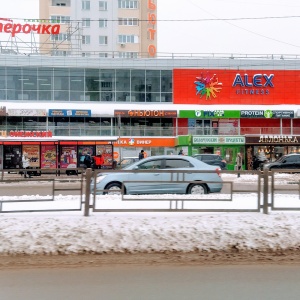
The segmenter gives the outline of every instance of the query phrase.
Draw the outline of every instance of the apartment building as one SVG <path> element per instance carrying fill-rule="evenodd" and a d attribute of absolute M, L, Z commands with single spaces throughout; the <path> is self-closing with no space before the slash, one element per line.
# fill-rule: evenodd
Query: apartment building
<path fill-rule="evenodd" d="M 89 0 L 39 0 L 39 17 L 42 21 L 60 25 L 60 33 L 55 35 L 49 34 L 44 34 L 40 36 L 40 54 L 59 56 L 81 56 L 111 58 L 151 58 L 156 57 L 157 47 L 157 0 L 111 0 L 107 1 Z"/>

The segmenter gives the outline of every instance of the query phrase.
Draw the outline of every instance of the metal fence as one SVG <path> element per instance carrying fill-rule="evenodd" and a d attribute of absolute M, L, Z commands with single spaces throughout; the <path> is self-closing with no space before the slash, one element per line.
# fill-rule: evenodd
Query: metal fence
<path fill-rule="evenodd" d="M 97 190 L 96 186 L 91 186 L 92 181 L 96 180 L 98 173 L 125 172 L 124 170 L 110 170 L 74 169 L 74 175 L 68 175 L 60 169 L 50 171 L 35 169 L 37 175 L 30 178 L 23 178 L 20 173 L 25 170 L 0 170 L 0 186 L 1 191 L 0 198 L 0 213 L 43 212 L 81 211 L 84 216 L 89 216 L 91 212 L 260 212 L 267 214 L 273 211 L 300 211 L 300 174 L 300 170 L 254 171 L 221 171 L 222 174 L 226 174 L 235 178 L 239 172 L 242 179 L 244 175 L 251 177 L 252 181 L 247 182 L 224 179 L 222 193 L 216 193 L 192 196 L 188 195 L 124 195 L 124 185 L 120 195 L 115 196 L 115 200 L 108 200 L 108 195 L 96 195 L 105 192 Z M 17 198 L 17 191 L 22 194 L 28 186 L 33 186 L 33 190 L 42 189 L 47 189 L 47 196 L 34 196 L 28 195 Z M 172 183 L 183 182 L 186 171 L 164 170 L 158 171 L 172 173 L 171 179 Z M 72 193 L 77 200 L 71 202 L 71 207 L 59 206 L 59 199 L 64 197 L 61 193 L 67 194 Z M 251 201 L 251 207 L 239 206 L 247 196 Z M 31 204 L 29 208 L 18 208 L 22 204 Z M 290 176 L 284 183 L 281 176 Z M 288 204 L 286 200 L 292 198 L 293 204 Z M 126 173 L 137 173 L 142 171 L 126 171 Z M 202 181 L 203 184 L 212 183 L 212 181 Z M 196 171 L 202 173 L 208 171 Z M 180 173 L 184 177 L 178 177 Z M 44 207 L 41 203 L 47 203 Z M 157 184 L 162 183 L 157 180 Z M 9 189 L 10 193 L 5 192 Z M 282 194 L 284 199 L 282 202 Z"/>

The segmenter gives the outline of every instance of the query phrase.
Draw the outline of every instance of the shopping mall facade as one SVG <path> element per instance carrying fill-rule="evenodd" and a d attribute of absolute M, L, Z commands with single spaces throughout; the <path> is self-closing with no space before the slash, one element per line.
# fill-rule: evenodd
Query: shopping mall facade
<path fill-rule="evenodd" d="M 121 157 L 134 156 L 143 148 L 148 155 L 177 153 L 179 149 L 183 149 L 185 154 L 190 155 L 198 153 L 219 153 L 226 159 L 229 169 L 233 169 L 235 157 L 238 151 L 244 154 L 245 169 L 251 169 L 253 157 L 262 150 L 271 161 L 284 153 L 300 152 L 300 62 L 299 58 L 277 59 L 269 57 L 256 58 L 212 57 L 200 58 L 110 59 L 82 57 L 55 57 L 31 55 L 0 55 L 0 169 L 18 168 L 23 151 L 31 152 L 31 162 L 33 167 L 53 168 L 58 166 L 64 154 L 71 153 L 76 166 L 85 152 L 107 151 L 109 157 L 107 165 Z M 51 164 L 46 160 L 52 156 Z M 65 160 L 65 168 L 69 163 Z"/>

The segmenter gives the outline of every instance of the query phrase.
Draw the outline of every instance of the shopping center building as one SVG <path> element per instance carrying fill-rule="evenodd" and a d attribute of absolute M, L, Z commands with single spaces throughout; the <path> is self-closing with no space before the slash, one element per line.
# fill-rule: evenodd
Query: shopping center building
<path fill-rule="evenodd" d="M 253 156 L 263 151 L 271 161 L 285 153 L 300 152 L 300 85 L 300 60 L 296 57 L 276 57 L 272 56 L 256 57 L 197 57 L 137 59 L 78 57 L 62 57 L 31 55 L 9 55 L 1 54 L 0 59 L 0 169 L 17 168 L 23 152 L 31 152 L 31 162 L 33 167 L 57 168 L 63 156 L 72 153 L 72 164 L 79 165 L 80 156 L 87 152 L 106 151 L 110 158 L 106 162 L 108 167 L 112 162 L 112 155 L 115 160 L 128 156 L 136 156 L 142 148 L 149 155 L 177 153 L 181 148 L 187 156 L 199 153 L 219 153 L 227 162 L 228 168 L 232 170 L 237 152 L 242 152 L 246 169 L 252 169 Z M 52 164 L 47 163 L 47 157 L 52 159 Z M 69 164 L 66 159 L 65 168 Z"/>

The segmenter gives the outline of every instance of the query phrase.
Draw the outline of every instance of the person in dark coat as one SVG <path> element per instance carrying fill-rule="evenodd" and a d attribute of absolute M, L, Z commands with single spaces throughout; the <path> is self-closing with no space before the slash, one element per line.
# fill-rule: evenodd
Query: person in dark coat
<path fill-rule="evenodd" d="M 144 159 L 144 150 L 140 150 L 142 151 L 139 153 L 139 160 Z"/>
<path fill-rule="evenodd" d="M 183 150 L 181 149 L 178 154 L 179 155 L 184 155 Z"/>
<path fill-rule="evenodd" d="M 86 164 L 86 168 L 91 168 L 92 160 L 90 153 L 87 153 L 85 156 L 84 161 L 85 166 Z"/>

